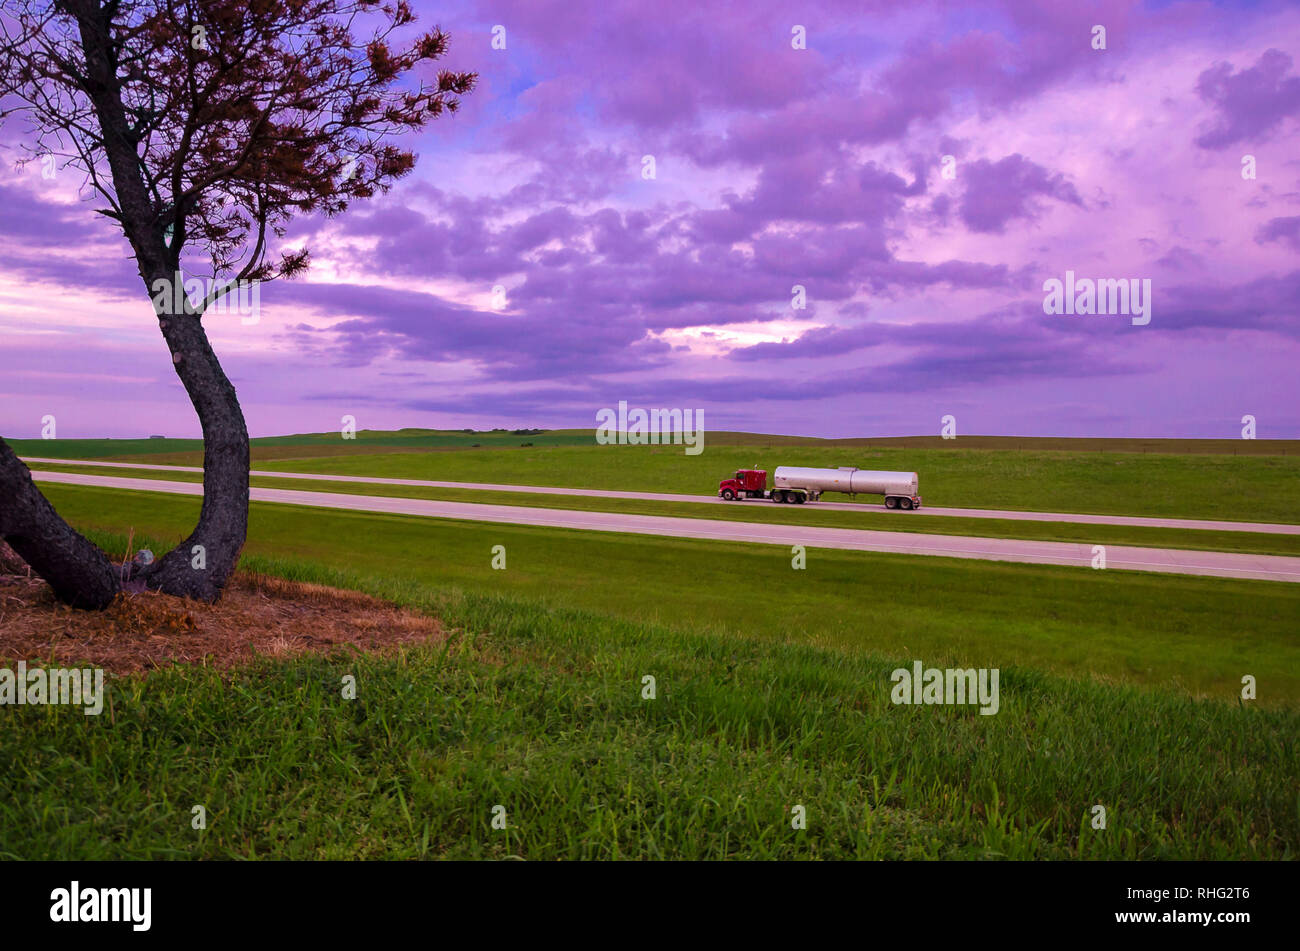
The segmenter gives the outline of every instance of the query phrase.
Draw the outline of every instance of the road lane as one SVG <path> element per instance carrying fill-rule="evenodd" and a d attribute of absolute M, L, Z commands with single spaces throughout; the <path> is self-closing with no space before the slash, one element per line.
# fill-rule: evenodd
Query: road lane
<path fill-rule="evenodd" d="M 1093 546 L 1085 544 L 833 528 L 565 510 L 254 487 L 249 492 L 253 501 L 380 513 L 674 537 L 939 556 L 998 561 L 1092 567 Z M 1160 549 L 1106 545 L 1106 568 L 1210 576 L 1300 582 L 1300 557 Z M 201 496 L 202 484 L 75 473 L 33 471 L 36 481 Z"/>
<path fill-rule="evenodd" d="M 605 498 L 730 505 L 768 505 L 776 519 L 795 507 L 754 500 L 743 502 L 727 502 L 715 496 L 705 496 L 648 492 L 584 489 L 487 483 L 400 479 L 395 478 L 253 470 L 250 475 L 260 477 L 418 487 L 463 489 L 570 496 L 578 495 Z M 1300 525 L 1218 520 L 1206 520 L 1154 517 L 1031 512 L 1012 510 L 971 509 L 927 506 L 915 513 L 894 510 L 891 515 L 904 518 L 914 514 L 974 518 L 1128 526 L 1252 532 L 1268 534 L 1300 534 Z M 202 467 L 190 467 L 23 457 L 28 463 L 195 473 L 202 473 Z M 856 503 L 818 501 L 814 504 L 819 509 L 871 511 L 877 507 Z"/>

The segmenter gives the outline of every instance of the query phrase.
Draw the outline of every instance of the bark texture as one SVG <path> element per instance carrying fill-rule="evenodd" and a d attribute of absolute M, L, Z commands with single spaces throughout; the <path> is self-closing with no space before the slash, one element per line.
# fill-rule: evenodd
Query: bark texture
<path fill-rule="evenodd" d="M 103 552 L 64 521 L 34 485 L 29 471 L 4 440 L 0 438 L 0 535 L 25 562 L 52 587 L 56 598 L 77 607 L 100 609 L 106 607 L 121 589 L 121 574 Z"/>
<path fill-rule="evenodd" d="M 211 602 L 219 598 L 236 567 L 247 533 L 250 455 L 246 424 L 234 388 L 226 376 L 196 315 L 162 316 L 159 323 L 172 355 L 175 368 L 199 416 L 204 440 L 204 496 L 199 520 L 191 535 L 142 574 L 147 586 L 172 594 Z"/>

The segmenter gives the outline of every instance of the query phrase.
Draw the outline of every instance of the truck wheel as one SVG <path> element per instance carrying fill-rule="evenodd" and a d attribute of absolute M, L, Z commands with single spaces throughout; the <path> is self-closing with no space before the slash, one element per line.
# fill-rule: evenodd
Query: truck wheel
<path fill-rule="evenodd" d="M 806 500 L 806 496 L 803 494 L 795 494 L 795 500 L 796 504 L 804 504 Z"/>
<path fill-rule="evenodd" d="M 722 498 L 727 501 L 733 500 L 736 497 L 731 489 L 724 489 L 722 493 Z"/>
<path fill-rule="evenodd" d="M 898 499 L 893 497 L 887 497 L 885 500 L 885 504 L 886 508 L 893 509 L 898 507 Z"/>
<path fill-rule="evenodd" d="M 905 510 L 911 510 L 913 507 L 913 502 L 909 499 L 905 498 L 901 500 L 901 507 Z"/>

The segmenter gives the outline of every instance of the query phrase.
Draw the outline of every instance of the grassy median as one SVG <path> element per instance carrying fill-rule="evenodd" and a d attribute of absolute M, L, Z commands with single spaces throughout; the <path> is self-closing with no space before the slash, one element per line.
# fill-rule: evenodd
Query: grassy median
<path fill-rule="evenodd" d="M 1300 534 L 1087 524 L 1067 522 L 976 518 L 884 510 L 882 506 L 860 505 L 861 510 L 825 509 L 817 505 L 790 506 L 755 500 L 725 505 L 704 505 L 693 502 L 607 498 L 585 495 L 579 490 L 563 495 L 457 488 L 399 486 L 358 482 L 342 482 L 276 477 L 253 477 L 250 484 L 255 487 L 573 510 L 817 526 L 822 527 L 1069 542 L 1292 556 L 1300 555 Z M 32 464 L 33 469 L 104 476 L 201 483 L 202 473 L 127 468 L 117 469 L 66 464 Z"/>
<path fill-rule="evenodd" d="M 258 439 L 252 443 L 253 466 L 278 470 L 421 479 L 715 495 L 719 481 L 739 468 L 790 465 L 917 471 L 926 505 L 1050 512 L 1157 516 L 1300 524 L 1300 445 L 1294 441 L 1206 440 L 1154 440 L 1151 452 L 1135 451 L 1137 440 L 1044 440 L 980 437 L 964 440 L 818 440 L 731 433 L 706 434 L 703 453 L 689 457 L 680 446 L 596 446 L 592 432 L 559 431 L 534 435 L 360 432 L 355 440 L 344 440 L 336 433 Z M 20 455 L 202 465 L 201 447 L 197 440 L 10 440 Z"/>

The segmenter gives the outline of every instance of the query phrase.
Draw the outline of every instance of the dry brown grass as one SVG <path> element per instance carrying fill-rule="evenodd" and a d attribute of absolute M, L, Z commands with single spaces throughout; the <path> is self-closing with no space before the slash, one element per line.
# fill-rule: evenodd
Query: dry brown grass
<path fill-rule="evenodd" d="M 55 666 L 91 665 L 116 673 L 140 672 L 175 663 L 198 664 L 227 668 L 257 656 L 283 656 L 304 651 L 373 650 L 440 640 L 446 635 L 436 619 L 358 593 L 255 575 L 237 574 L 219 603 L 212 605 L 153 592 L 120 594 L 109 608 L 101 612 L 72 609 L 55 601 L 46 583 L 22 574 L 0 574 L 0 664 L 23 660 Z"/>

